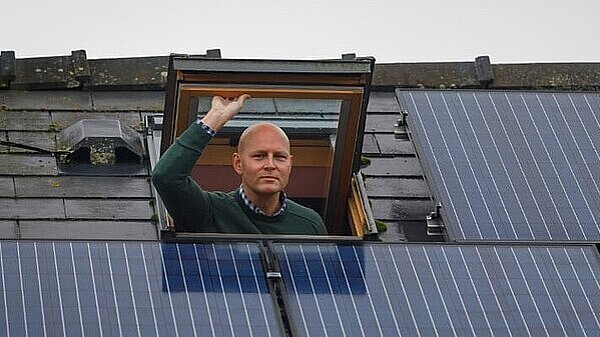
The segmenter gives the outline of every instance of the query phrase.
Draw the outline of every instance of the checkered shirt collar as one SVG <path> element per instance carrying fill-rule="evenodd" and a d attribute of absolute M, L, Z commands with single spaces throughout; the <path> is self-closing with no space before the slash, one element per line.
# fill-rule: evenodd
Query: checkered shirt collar
<path fill-rule="evenodd" d="M 265 213 L 248 198 L 243 189 L 243 185 L 240 185 L 238 192 L 240 196 L 244 202 L 247 207 L 254 212 L 259 215 L 266 216 L 270 216 Z M 287 203 L 287 196 L 285 192 L 281 190 L 280 196 L 280 200 L 281 206 L 279 210 L 269 217 L 274 217 L 280 215 L 285 210 Z"/>

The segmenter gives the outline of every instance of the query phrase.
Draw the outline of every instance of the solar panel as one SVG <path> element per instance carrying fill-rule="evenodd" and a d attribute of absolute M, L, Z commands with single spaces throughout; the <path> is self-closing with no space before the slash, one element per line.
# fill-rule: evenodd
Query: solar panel
<path fill-rule="evenodd" d="M 600 240 L 600 223 L 597 212 L 600 207 L 600 128 L 600 95 L 595 93 L 505 92 L 475 91 L 399 91 L 398 95 L 409 114 L 409 125 L 437 201 L 442 204 L 442 215 L 450 236 L 453 240 Z"/>
<path fill-rule="evenodd" d="M 14 242 L 0 241 L 0 336 L 281 336 L 276 314 L 261 267 L 258 244 L 169 244 L 126 242 Z"/>
<path fill-rule="evenodd" d="M 309 244 L 279 244 L 275 247 L 285 283 L 287 303 L 295 336 L 438 336 L 596 336 L 600 330 L 600 260 L 593 246 L 567 246 L 419 245 L 394 245 L 378 244 L 359 246 L 344 246 Z"/>

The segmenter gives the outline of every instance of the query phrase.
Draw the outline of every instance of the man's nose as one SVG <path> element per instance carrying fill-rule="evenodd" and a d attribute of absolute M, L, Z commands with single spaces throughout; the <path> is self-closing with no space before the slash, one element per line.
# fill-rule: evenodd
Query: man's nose
<path fill-rule="evenodd" d="M 275 168 L 274 157 L 273 155 L 268 155 L 267 158 L 265 165 L 265 168 L 268 169 L 273 169 Z"/>

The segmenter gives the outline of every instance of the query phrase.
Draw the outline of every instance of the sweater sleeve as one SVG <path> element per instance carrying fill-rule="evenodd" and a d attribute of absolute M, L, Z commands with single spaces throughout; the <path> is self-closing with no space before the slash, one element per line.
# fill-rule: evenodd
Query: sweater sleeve
<path fill-rule="evenodd" d="M 152 173 L 152 181 L 165 206 L 174 220 L 178 231 L 196 231 L 201 230 L 197 225 L 210 223 L 213 216 L 208 193 L 200 188 L 192 178 L 190 174 L 202 152 L 211 139 L 210 135 L 198 125 L 194 123 L 172 144 L 159 160 Z"/>

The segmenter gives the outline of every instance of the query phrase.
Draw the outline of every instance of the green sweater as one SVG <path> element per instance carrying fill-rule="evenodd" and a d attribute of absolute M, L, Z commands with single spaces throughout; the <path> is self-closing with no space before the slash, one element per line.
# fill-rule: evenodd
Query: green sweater
<path fill-rule="evenodd" d="M 211 137 L 207 132 L 194 123 L 180 136 L 162 156 L 153 171 L 152 176 L 153 183 L 171 216 L 174 220 L 178 231 L 225 233 L 276 234 L 298 234 L 313 235 L 326 234 L 325 226 L 320 216 L 314 211 L 288 199 L 286 207 L 283 212 L 276 216 L 266 216 L 255 213 L 244 203 L 237 190 L 228 193 L 220 192 L 209 192 L 202 190 L 190 176 L 191 171 Z"/>

